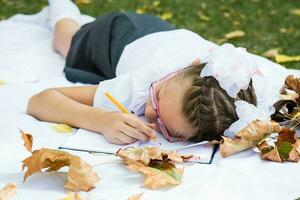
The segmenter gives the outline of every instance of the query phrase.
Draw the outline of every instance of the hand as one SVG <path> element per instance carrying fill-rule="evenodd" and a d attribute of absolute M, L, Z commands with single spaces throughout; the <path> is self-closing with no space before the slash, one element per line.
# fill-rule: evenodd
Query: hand
<path fill-rule="evenodd" d="M 146 123 L 136 116 L 132 114 L 123 113 L 119 112 L 109 112 L 107 113 L 106 113 L 104 118 L 105 122 L 105 127 L 103 132 L 102 133 L 106 140 L 110 142 L 110 143 L 119 144 L 129 144 L 134 142 L 138 140 L 145 141 L 146 141 L 155 134 L 153 130 L 154 126 L 153 124 Z"/>

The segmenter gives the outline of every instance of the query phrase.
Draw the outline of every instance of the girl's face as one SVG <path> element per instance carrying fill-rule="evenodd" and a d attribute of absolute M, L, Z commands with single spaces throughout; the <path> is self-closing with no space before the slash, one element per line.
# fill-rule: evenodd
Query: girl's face
<path fill-rule="evenodd" d="M 163 81 L 156 84 L 154 89 L 157 101 L 158 106 L 160 110 L 160 118 L 167 130 L 170 136 L 181 137 L 188 139 L 194 136 L 193 130 L 186 120 L 182 112 L 182 96 L 181 94 L 187 86 L 187 83 L 179 83 L 179 81 L 175 79 L 171 78 Z M 161 131 L 157 122 L 158 117 L 151 103 L 150 97 L 148 97 L 146 104 L 145 112 L 145 116 L 150 123 L 155 123 L 155 130 L 161 133 Z"/>

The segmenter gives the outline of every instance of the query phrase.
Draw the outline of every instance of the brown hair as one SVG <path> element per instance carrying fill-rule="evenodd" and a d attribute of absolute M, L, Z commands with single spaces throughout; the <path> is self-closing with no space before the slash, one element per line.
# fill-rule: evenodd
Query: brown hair
<path fill-rule="evenodd" d="M 191 81 L 190 86 L 183 94 L 183 105 L 182 110 L 184 115 L 195 131 L 195 136 L 189 140 L 191 140 L 196 142 L 206 140 L 210 141 L 213 140 L 219 140 L 224 131 L 234 122 L 238 119 L 235 109 L 235 105 L 234 104 L 235 100 L 243 100 L 256 105 L 256 96 L 251 81 L 247 90 L 240 90 L 236 98 L 231 98 L 224 89 L 221 88 L 217 80 L 211 76 L 200 78 L 200 72 L 206 64 L 200 64 L 189 67 L 181 73 L 181 77 L 187 80 L 187 79 Z"/>

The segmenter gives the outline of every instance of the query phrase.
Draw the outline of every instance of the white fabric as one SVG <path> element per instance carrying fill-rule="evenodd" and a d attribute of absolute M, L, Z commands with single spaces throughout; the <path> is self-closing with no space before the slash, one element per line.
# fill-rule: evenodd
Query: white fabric
<path fill-rule="evenodd" d="M 105 92 L 109 92 L 123 105 L 130 110 L 134 111 L 138 115 L 144 115 L 145 103 L 149 93 L 149 88 L 152 82 L 159 79 L 168 74 L 188 66 L 191 62 L 197 58 L 204 59 L 208 54 L 209 50 L 216 46 L 215 44 L 204 39 L 198 35 L 190 31 L 183 29 L 177 30 L 154 33 L 141 38 L 126 46 L 120 58 L 116 71 L 117 77 L 110 80 L 100 82 L 94 100 L 94 106 L 105 108 L 109 110 L 118 110 L 104 95 Z"/>
<path fill-rule="evenodd" d="M 50 15 L 50 24 L 52 29 L 54 29 L 55 26 L 58 21 L 65 18 L 71 19 L 80 24 L 80 18 L 81 14 L 79 9 L 74 3 L 69 0 L 47 0 L 49 1 Z"/>
<path fill-rule="evenodd" d="M 34 174 L 23 184 L 23 172 L 21 172 L 21 161 L 30 154 L 23 147 L 19 132 L 19 128 L 32 133 L 34 137 L 34 150 L 41 147 L 58 148 L 70 135 L 56 133 L 52 128 L 52 124 L 39 121 L 26 114 L 27 101 L 30 96 L 48 87 L 70 86 L 74 85 L 66 80 L 61 71 L 63 62 L 62 58 L 51 52 L 51 32 L 46 28 L 35 25 L 39 22 L 29 20 L 19 14 L 19 19 L 14 21 L 10 20 L 0 22 L 0 35 L 7 37 L 0 37 L 0 61 L 1 79 L 8 80 L 16 80 L 20 83 L 10 81 L 5 85 L 0 86 L 0 163 L 0 188 L 10 182 L 16 183 L 18 190 L 13 200 L 19 199 L 24 200 L 41 199 L 46 200 L 61 199 L 66 196 L 67 191 L 63 188 L 65 172 Z M 274 199 L 272 200 L 293 199 L 300 197 L 299 186 L 300 173 L 299 164 L 291 163 L 274 163 L 261 160 L 256 152 L 250 150 L 224 159 L 217 153 L 212 165 L 202 165 L 196 164 L 185 167 L 182 185 L 170 189 L 156 190 L 148 190 L 141 187 L 143 180 L 142 174 L 129 171 L 114 156 L 94 155 L 83 153 L 75 153 L 93 166 L 95 170 L 100 175 L 101 179 L 96 188 L 88 193 L 83 192 L 81 195 L 90 199 L 117 200 L 123 200 L 134 194 L 144 192 L 143 200 L 164 199 L 185 200 L 214 199 L 247 200 Z M 282 80 L 283 72 L 279 66 L 260 57 L 256 57 L 258 63 L 266 76 L 272 80 L 279 80 L 270 82 L 276 85 Z M 26 49 L 40 45 L 40 51 L 31 56 L 32 59 L 17 61 L 21 56 L 29 56 L 31 52 Z M 15 40 L 19 41 L 20 35 L 26 34 L 31 43 L 25 45 L 23 50 Z M 21 65 L 30 72 L 23 71 L 13 65 L 9 68 L 2 64 L 12 62 L 16 65 Z M 8 46 L 11 50 L 15 48 L 15 54 L 6 54 L 6 58 L 2 54 Z M 25 73 L 29 74 L 33 73 L 35 82 L 29 83 L 27 77 L 23 77 Z M 38 60 L 43 61 L 32 71 L 31 69 Z M 293 74 L 300 75 L 299 70 L 289 70 Z M 3 75 L 1 74 L 9 70 L 11 74 Z M 267 85 L 261 85 L 262 91 Z M 40 23 L 45 19 L 40 17 Z M 3 47 L 5 40 L 8 44 Z M 46 77 L 47 72 L 51 77 Z M 35 37 L 30 38 L 30 34 Z"/>

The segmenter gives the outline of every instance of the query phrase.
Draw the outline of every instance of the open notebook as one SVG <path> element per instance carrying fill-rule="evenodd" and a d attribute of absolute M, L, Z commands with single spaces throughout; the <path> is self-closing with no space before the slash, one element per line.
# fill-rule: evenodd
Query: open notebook
<path fill-rule="evenodd" d="M 66 142 L 59 147 L 61 149 L 73 150 L 90 152 L 95 153 L 107 153 L 111 154 L 116 153 L 117 149 L 124 148 L 131 146 L 137 147 L 148 146 L 158 146 L 163 149 L 170 150 L 175 150 L 179 153 L 184 154 L 193 154 L 198 156 L 201 158 L 198 160 L 194 160 L 193 162 L 208 164 L 210 164 L 213 158 L 214 153 L 216 149 L 215 145 L 208 144 L 208 142 L 193 143 L 185 142 L 181 142 L 171 143 L 164 139 L 161 134 L 157 133 L 157 137 L 158 141 L 156 142 L 150 141 L 146 142 L 142 142 L 138 141 L 132 144 L 128 145 L 117 145 L 108 143 L 102 135 L 98 133 L 96 133 L 82 129 L 78 129 Z"/>

